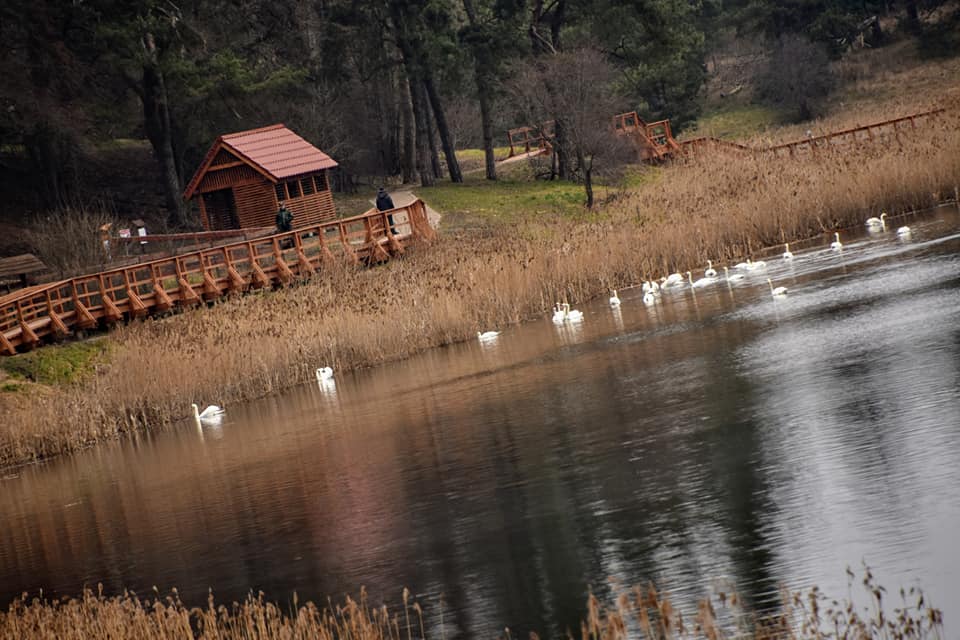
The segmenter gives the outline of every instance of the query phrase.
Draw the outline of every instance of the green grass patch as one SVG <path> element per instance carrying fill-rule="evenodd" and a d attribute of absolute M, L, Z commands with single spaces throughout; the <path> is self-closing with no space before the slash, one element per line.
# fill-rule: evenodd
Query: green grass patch
<path fill-rule="evenodd" d="M 16 381 L 6 381 L 0 384 L 0 393 L 17 393 L 25 390 L 26 386 L 24 383 Z"/>
<path fill-rule="evenodd" d="M 704 136 L 712 136 L 729 140 L 744 139 L 764 132 L 773 127 L 786 123 L 789 119 L 788 114 L 780 110 L 771 107 L 759 105 L 737 105 L 710 111 L 698 119 L 695 127 L 685 133 L 683 138 L 688 139 Z"/>
<path fill-rule="evenodd" d="M 462 221 L 478 219 L 490 222 L 510 222 L 533 216 L 546 215 L 570 215 L 582 212 L 585 196 L 582 185 L 558 180 L 553 181 L 515 178 L 506 178 L 491 182 L 480 177 L 467 177 L 462 184 L 439 182 L 433 187 L 415 189 L 416 194 L 445 217 L 444 225 L 457 219 Z"/>
<path fill-rule="evenodd" d="M 69 344 L 45 347 L 32 352 L 0 359 L 0 366 L 13 380 L 5 381 L 5 386 L 17 384 L 15 379 L 28 380 L 39 384 L 56 385 L 68 384 L 79 380 L 95 370 L 96 365 L 106 361 L 108 353 L 107 340 L 89 340 Z"/>

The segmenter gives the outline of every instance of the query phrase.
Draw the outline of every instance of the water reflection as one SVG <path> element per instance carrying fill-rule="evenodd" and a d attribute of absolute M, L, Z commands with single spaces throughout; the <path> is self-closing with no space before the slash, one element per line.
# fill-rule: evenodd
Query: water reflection
<path fill-rule="evenodd" d="M 18 472 L 0 483 L 0 596 L 5 602 L 24 589 L 66 594 L 101 581 L 110 590 L 178 587 L 187 601 L 202 602 L 210 586 L 226 601 L 258 588 L 281 600 L 292 594 L 320 600 L 367 586 L 374 601 L 397 599 L 404 584 L 427 596 L 428 614 L 444 599 L 445 635 L 490 636 L 505 627 L 557 636 L 578 623 L 587 589 L 606 594 L 611 579 L 625 586 L 655 580 L 688 607 L 718 578 L 731 582 L 754 604 L 769 604 L 780 581 L 797 587 L 816 583 L 838 596 L 847 593 L 843 569 L 866 559 L 890 586 L 919 580 L 946 611 L 948 624 L 960 605 L 954 586 L 960 569 L 951 538 L 960 515 L 960 299 L 956 213 L 944 212 L 926 227 L 917 226 L 909 249 L 889 236 L 849 240 L 841 258 L 824 249 L 800 253 L 788 265 L 771 260 L 766 275 L 702 290 L 666 292 L 649 308 L 634 291 L 624 291 L 622 307 L 584 306 L 585 322 L 555 326 L 547 319 L 511 329 L 489 345 L 473 340 L 386 367 L 343 375 L 247 405 L 230 407 L 221 425 L 151 434 Z M 788 299 L 771 300 L 767 276 L 791 283 Z"/>

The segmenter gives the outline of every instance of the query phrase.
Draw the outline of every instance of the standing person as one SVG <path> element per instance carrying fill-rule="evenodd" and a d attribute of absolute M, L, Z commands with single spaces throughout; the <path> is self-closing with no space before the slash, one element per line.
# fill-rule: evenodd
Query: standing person
<path fill-rule="evenodd" d="M 279 208 L 275 219 L 277 228 L 279 232 L 288 232 L 292 230 L 292 226 L 293 214 L 285 206 L 285 202 L 281 200 L 279 203 Z"/>
<path fill-rule="evenodd" d="M 395 208 L 394 202 L 389 194 L 385 190 L 382 186 L 378 188 L 376 200 L 376 207 L 378 211 L 387 211 Z M 387 218 L 391 233 L 395 235 L 396 231 L 392 214 L 388 214 Z"/>

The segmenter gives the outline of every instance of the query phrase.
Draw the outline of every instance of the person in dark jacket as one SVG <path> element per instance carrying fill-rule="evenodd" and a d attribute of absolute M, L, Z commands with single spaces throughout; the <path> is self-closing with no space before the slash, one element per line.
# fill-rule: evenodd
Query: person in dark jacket
<path fill-rule="evenodd" d="M 279 209 L 275 218 L 277 229 L 281 232 L 288 232 L 292 230 L 292 226 L 293 214 L 285 206 L 285 201 L 279 201 Z"/>
<path fill-rule="evenodd" d="M 376 200 L 376 206 L 378 211 L 384 211 L 396 208 L 390 195 L 385 190 L 382 186 L 378 188 Z M 390 226 L 391 233 L 395 235 L 397 232 L 394 223 L 393 214 L 388 214 L 388 222 Z"/>

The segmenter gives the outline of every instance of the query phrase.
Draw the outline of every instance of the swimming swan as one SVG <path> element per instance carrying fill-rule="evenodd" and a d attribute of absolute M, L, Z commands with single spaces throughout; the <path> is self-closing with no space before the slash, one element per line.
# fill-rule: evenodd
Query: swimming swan
<path fill-rule="evenodd" d="M 896 232 L 898 236 L 902 237 L 906 237 L 910 236 L 912 232 L 910 226 L 903 226 L 898 228 Z"/>
<path fill-rule="evenodd" d="M 840 236 L 838 232 L 835 232 L 834 237 L 835 235 L 835 240 L 830 246 L 831 250 L 838 251 L 843 250 L 843 245 L 840 240 Z"/>
<path fill-rule="evenodd" d="M 500 335 L 500 331 L 488 331 L 480 333 L 478 330 L 477 335 L 478 339 L 482 342 L 491 341 L 495 339 Z"/>
<path fill-rule="evenodd" d="M 695 288 L 699 288 L 703 287 L 708 286 L 716 282 L 716 278 L 708 277 L 703 278 L 693 281 L 691 272 L 688 270 L 687 275 L 688 281 L 691 287 Z"/>
<path fill-rule="evenodd" d="M 316 377 L 317 381 L 329 380 L 333 378 L 334 373 L 332 368 L 328 366 L 316 369 Z"/>
<path fill-rule="evenodd" d="M 566 320 L 572 322 L 580 322 L 583 318 L 583 313 L 580 311 L 575 309 L 571 310 L 569 303 L 564 303 L 564 312 Z"/>
<path fill-rule="evenodd" d="M 745 276 L 742 274 L 735 274 L 731 275 L 728 268 L 724 266 L 724 271 L 727 282 L 735 282 L 744 280 Z"/>
<path fill-rule="evenodd" d="M 776 298 L 781 297 L 785 297 L 787 293 L 788 289 L 782 286 L 774 288 L 772 284 L 772 280 L 768 278 L 768 284 L 769 284 L 772 296 Z"/>
<path fill-rule="evenodd" d="M 613 288 L 612 295 L 609 299 L 609 303 L 611 307 L 615 307 L 620 306 L 621 302 L 620 298 L 618 297 L 617 290 Z"/>
<path fill-rule="evenodd" d="M 705 277 L 712 278 L 717 276 L 717 272 L 712 266 L 712 261 L 708 260 L 708 268 L 705 270 L 704 275 Z"/>
<path fill-rule="evenodd" d="M 785 251 L 782 256 L 784 260 L 791 260 L 794 258 L 794 254 L 790 251 L 788 242 L 785 245 Z"/>
<path fill-rule="evenodd" d="M 882 212 L 879 218 L 875 217 L 868 218 L 865 223 L 867 227 L 871 230 L 886 230 L 885 221 L 886 213 Z"/>
<path fill-rule="evenodd" d="M 193 403 L 191 405 L 193 410 L 194 418 L 199 421 L 209 420 L 213 420 L 217 419 L 225 413 L 224 409 L 216 405 L 207 406 L 202 412 L 199 409 L 197 404 Z"/>
<path fill-rule="evenodd" d="M 552 317 L 552 321 L 557 324 L 561 324 L 565 321 L 566 317 L 565 309 L 560 302 L 555 302 L 554 312 Z"/>
<path fill-rule="evenodd" d="M 676 272 L 669 275 L 664 282 L 664 286 L 674 286 L 682 283 L 684 279 L 682 274 Z"/>

